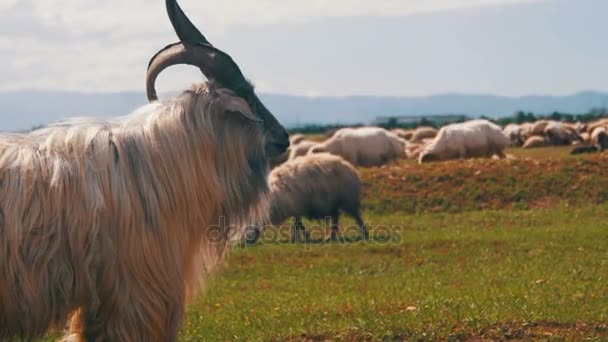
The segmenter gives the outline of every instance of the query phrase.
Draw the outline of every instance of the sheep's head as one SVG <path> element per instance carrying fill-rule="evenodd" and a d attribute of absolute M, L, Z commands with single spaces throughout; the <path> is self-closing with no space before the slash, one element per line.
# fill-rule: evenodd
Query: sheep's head
<path fill-rule="evenodd" d="M 155 81 L 158 75 L 165 69 L 173 65 L 184 64 L 195 66 L 211 81 L 232 92 L 235 97 L 239 97 L 246 102 L 250 110 L 238 111 L 251 126 L 261 130 L 265 138 L 265 144 L 264 149 L 269 160 L 278 156 L 285 152 L 289 146 L 288 134 L 284 128 L 258 98 L 251 83 L 246 80 L 238 66 L 229 55 L 213 46 L 187 17 L 175 0 L 166 0 L 167 11 L 172 24 L 181 42 L 169 45 L 157 53 L 149 63 L 146 81 L 147 95 L 150 102 L 158 99 L 155 87 Z"/>
<path fill-rule="evenodd" d="M 419 158 L 419 163 L 426 163 L 431 162 L 438 161 L 438 160 L 437 156 L 431 153 L 422 153 Z"/>
<path fill-rule="evenodd" d="M 308 154 L 324 153 L 329 152 L 327 148 L 324 146 L 319 144 L 319 145 L 314 146 L 309 150 Z"/>

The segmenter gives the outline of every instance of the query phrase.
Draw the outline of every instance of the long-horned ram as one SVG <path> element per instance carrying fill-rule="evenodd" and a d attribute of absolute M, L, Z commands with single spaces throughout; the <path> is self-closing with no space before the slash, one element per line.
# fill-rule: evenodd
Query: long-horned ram
<path fill-rule="evenodd" d="M 0 340 L 21 339 L 30 340 L 43 336 L 49 328 L 61 328 L 69 322 L 69 339 L 95 341 L 176 341 L 187 301 L 200 285 L 200 279 L 221 260 L 231 242 L 242 235 L 241 227 L 266 221 L 267 209 L 269 160 L 283 153 L 289 145 L 287 133 L 262 103 L 231 57 L 212 45 L 187 18 L 175 0 L 166 0 L 168 14 L 180 41 L 163 49 L 152 58 L 147 73 L 147 96 L 152 103 L 125 117 L 109 122 L 70 120 L 25 134 L 3 134 L 0 138 Z M 164 69 L 177 64 L 197 66 L 209 80 L 166 102 L 157 102 L 155 80 Z"/>

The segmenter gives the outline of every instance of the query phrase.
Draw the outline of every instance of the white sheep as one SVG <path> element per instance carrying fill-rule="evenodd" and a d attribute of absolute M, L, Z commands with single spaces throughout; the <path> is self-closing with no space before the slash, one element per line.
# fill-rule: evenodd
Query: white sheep
<path fill-rule="evenodd" d="M 382 165 L 398 158 L 405 158 L 405 153 L 406 141 L 400 138 L 393 133 L 381 128 L 375 127 L 363 127 L 361 128 L 345 128 L 338 131 L 328 140 L 313 147 L 309 153 L 322 153 L 326 152 L 341 156 L 354 165 L 366 167 L 377 166 Z"/>
<path fill-rule="evenodd" d="M 552 121 L 545 126 L 544 133 L 551 145 L 569 145 L 577 141 L 582 143 L 582 139 L 576 131 L 576 129 L 569 125 L 560 122 Z"/>
<path fill-rule="evenodd" d="M 312 148 L 318 144 L 318 143 L 313 141 L 307 140 L 301 140 L 296 144 L 290 147 L 289 152 L 289 160 L 295 159 L 295 158 L 306 155 L 310 150 Z"/>
<path fill-rule="evenodd" d="M 510 141 L 504 134 L 499 126 L 486 120 L 473 120 L 467 122 L 448 125 L 442 128 L 435 139 L 424 149 L 419 158 L 419 163 L 442 160 L 476 157 L 490 157 L 494 155 L 501 157 L 505 157 L 503 152 L 509 145 Z"/>
<path fill-rule="evenodd" d="M 596 128 L 601 127 L 608 127 L 608 118 L 602 118 L 600 119 L 599 119 L 589 123 L 588 124 L 586 128 L 586 132 L 592 133 Z"/>
<path fill-rule="evenodd" d="M 524 149 L 535 148 L 548 146 L 550 144 L 544 136 L 537 135 L 533 135 L 526 139 L 526 140 L 523 146 Z"/>
<path fill-rule="evenodd" d="M 438 133 L 438 131 L 436 128 L 423 126 L 419 127 L 414 131 L 410 141 L 415 142 L 420 142 L 426 139 L 430 139 L 435 138 Z"/>
<path fill-rule="evenodd" d="M 312 141 L 306 140 L 305 136 L 301 134 L 296 134 L 289 137 L 290 144 L 289 148 L 285 152 L 278 156 L 272 159 L 270 162 L 271 169 L 276 167 L 282 164 L 288 160 L 307 154 L 310 149 L 318 143 Z"/>
<path fill-rule="evenodd" d="M 519 146 L 523 145 L 523 141 L 522 136 L 523 127 L 521 125 L 515 124 L 509 124 L 503 129 L 503 133 L 510 139 L 512 147 L 513 146 Z"/>
<path fill-rule="evenodd" d="M 530 132 L 531 135 L 543 135 L 547 126 L 549 125 L 550 121 L 546 120 L 538 120 L 532 124 Z"/>
<path fill-rule="evenodd" d="M 600 151 L 604 151 L 608 145 L 608 130 L 606 127 L 600 126 L 594 129 L 591 135 L 591 141 L 599 150 Z"/>
<path fill-rule="evenodd" d="M 587 153 L 603 152 L 608 146 L 608 129 L 603 126 L 596 126 L 591 134 L 587 133 L 581 133 L 581 137 L 583 140 L 583 144 L 576 146 L 573 150 L 569 153 L 573 155 Z M 590 136 L 587 139 L 586 136 Z"/>
<path fill-rule="evenodd" d="M 390 131 L 395 134 L 401 138 L 405 140 L 410 140 L 412 139 L 415 132 L 415 130 L 413 130 L 409 129 L 409 130 L 402 129 L 397 128 Z"/>
<path fill-rule="evenodd" d="M 289 138 L 291 145 L 296 145 L 305 140 L 306 140 L 306 136 L 302 134 L 293 134 L 295 135 L 290 135 L 290 138 Z"/>

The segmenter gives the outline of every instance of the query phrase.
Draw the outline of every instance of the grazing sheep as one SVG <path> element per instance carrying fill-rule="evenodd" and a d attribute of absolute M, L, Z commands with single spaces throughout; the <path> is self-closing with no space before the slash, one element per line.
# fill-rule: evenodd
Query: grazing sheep
<path fill-rule="evenodd" d="M 591 141 L 593 145 L 597 147 L 600 152 L 603 152 L 608 146 L 608 129 L 604 127 L 601 126 L 594 129 L 591 135 Z"/>
<path fill-rule="evenodd" d="M 438 130 L 432 127 L 418 127 L 414 132 L 411 138 L 412 143 L 413 142 L 420 142 L 425 139 L 429 139 L 435 138 L 438 133 Z"/>
<path fill-rule="evenodd" d="M 390 131 L 399 137 L 405 140 L 411 140 L 415 132 L 415 130 L 414 130 L 394 129 Z"/>
<path fill-rule="evenodd" d="M 0 134 L 0 340 L 34 340 L 44 335 L 48 329 L 69 326 L 66 339 L 82 341 L 176 341 L 187 301 L 197 290 L 201 279 L 222 259 L 231 243 L 241 237 L 244 226 L 265 221 L 268 207 L 268 160 L 284 152 L 289 144 L 286 131 L 258 99 L 252 87 L 229 56 L 211 45 L 186 17 L 174 0 L 167 0 L 168 14 L 181 42 L 167 46 L 151 59 L 147 76 L 147 94 L 152 103 L 123 118 L 108 122 L 88 120 L 70 120 L 28 133 Z M 212 82 L 197 85 L 170 101 L 156 102 L 155 80 L 164 69 L 177 64 L 196 65 Z"/>
<path fill-rule="evenodd" d="M 409 159 L 418 160 L 420 155 L 429 144 L 433 142 L 434 138 L 429 138 L 427 139 L 423 139 L 422 141 L 418 142 L 408 142 L 406 146 L 406 157 Z"/>
<path fill-rule="evenodd" d="M 302 134 L 295 134 L 290 136 L 290 141 L 291 145 L 296 145 L 305 140 L 306 140 L 306 136 Z"/>
<path fill-rule="evenodd" d="M 596 128 L 601 127 L 608 127 L 608 118 L 604 118 L 591 122 L 587 125 L 587 129 L 586 132 L 592 133 Z"/>
<path fill-rule="evenodd" d="M 547 124 L 544 130 L 544 134 L 547 138 L 550 144 L 555 145 L 570 145 L 574 142 L 582 142 L 581 138 L 574 128 L 570 126 L 563 123 L 552 121 Z"/>
<path fill-rule="evenodd" d="M 587 130 L 588 125 L 587 123 L 583 123 L 579 121 L 580 122 L 578 122 L 571 124 L 567 124 L 571 127 L 578 133 L 581 134 L 588 131 Z"/>
<path fill-rule="evenodd" d="M 525 142 L 528 138 L 532 136 L 532 132 L 533 124 L 529 122 L 525 122 L 521 124 L 521 133 L 520 133 L 522 141 Z"/>
<path fill-rule="evenodd" d="M 584 133 L 580 133 L 580 136 L 582 140 L 583 144 L 590 144 L 591 142 L 591 134 L 587 132 L 582 132 Z"/>
<path fill-rule="evenodd" d="M 394 134 L 384 129 L 376 127 L 365 127 L 361 128 L 345 128 L 338 131 L 328 140 L 313 147 L 309 153 L 322 153 L 326 152 L 338 155 L 354 165 L 366 167 L 379 166 L 396 159 L 405 157 L 405 151 L 406 141 L 398 137 Z"/>
<path fill-rule="evenodd" d="M 542 135 L 545 133 L 545 129 L 546 129 L 550 122 L 546 120 L 539 120 L 532 124 L 531 128 L 530 133 L 532 136 L 537 135 Z"/>
<path fill-rule="evenodd" d="M 473 120 L 463 123 L 453 124 L 443 127 L 439 132 L 434 141 L 427 145 L 420 155 L 419 159 L 419 163 L 460 158 L 483 157 L 491 157 L 494 155 L 501 157 L 505 157 L 503 152 L 509 145 L 510 141 L 504 134 L 499 126 L 486 120 Z"/>
<path fill-rule="evenodd" d="M 360 203 L 361 199 L 361 181 L 357 172 L 353 166 L 340 157 L 326 153 L 321 153 L 300 157 L 289 161 L 272 171 L 269 176 L 270 198 L 270 219 L 273 225 L 279 225 L 288 218 L 295 217 L 295 224 L 293 234 L 294 240 L 299 240 L 299 230 L 307 236 L 305 228 L 302 222 L 302 217 L 317 219 L 331 218 L 331 239 L 337 239 L 338 223 L 340 211 L 344 211 L 355 219 L 360 230 L 361 237 L 367 240 L 368 232 L 361 217 Z"/>
<path fill-rule="evenodd" d="M 422 143 L 408 143 L 406 147 L 406 156 L 408 159 L 412 159 L 416 160 L 419 158 L 420 154 L 424 149 L 426 145 Z"/>
<path fill-rule="evenodd" d="M 298 144 L 291 147 L 290 148 L 289 156 L 289 160 L 291 160 L 301 156 L 303 156 L 309 153 L 310 149 L 317 145 L 319 143 L 312 141 L 306 140 L 302 140 Z"/>
<path fill-rule="evenodd" d="M 306 155 L 311 147 L 318 143 L 305 140 L 305 135 L 297 134 L 290 137 L 290 146 L 286 152 L 277 157 L 272 159 L 270 163 L 271 169 L 273 169 L 287 161 L 287 160 L 295 158 L 299 156 Z"/>
<path fill-rule="evenodd" d="M 513 124 L 509 124 L 503 129 L 503 133 L 510 139 L 511 145 L 512 146 L 519 146 L 523 145 L 522 134 L 523 128 L 521 125 Z"/>
<path fill-rule="evenodd" d="M 537 135 L 528 138 L 525 142 L 523 146 L 524 149 L 535 148 L 548 146 L 550 144 L 549 143 L 545 137 Z"/>

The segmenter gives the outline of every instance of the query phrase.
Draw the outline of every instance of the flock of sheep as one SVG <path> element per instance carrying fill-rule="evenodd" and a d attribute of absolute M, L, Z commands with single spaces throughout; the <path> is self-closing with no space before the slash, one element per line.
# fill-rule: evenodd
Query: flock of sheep
<path fill-rule="evenodd" d="M 531 148 L 547 146 L 572 145 L 578 145 L 572 152 L 575 153 L 585 152 L 602 151 L 608 146 L 608 119 L 600 119 L 596 121 L 588 123 L 567 123 L 544 120 L 540 120 L 534 123 L 514 124 L 507 125 L 504 129 L 504 133 L 508 136 L 513 146 L 523 146 L 523 148 Z"/>
<path fill-rule="evenodd" d="M 543 120 L 531 123 L 509 124 L 503 128 L 487 120 L 481 119 L 452 124 L 437 129 L 430 127 L 420 127 L 412 130 L 396 129 L 390 131 L 379 127 L 344 128 L 337 131 L 323 143 L 308 140 L 301 134 L 294 135 L 290 138 L 291 144 L 289 151 L 274 161 L 275 166 L 304 155 L 325 152 L 337 155 L 354 165 L 364 167 L 379 166 L 400 158 L 416 159 L 420 163 L 445 160 L 495 156 L 505 158 L 504 151 L 508 146 L 528 148 L 571 145 L 577 146 L 572 153 L 580 152 L 603 151 L 608 145 L 608 119 L 601 119 L 588 123 L 571 123 Z"/>
<path fill-rule="evenodd" d="M 366 239 L 368 234 L 360 214 L 361 181 L 354 166 L 366 167 L 379 166 L 400 158 L 416 157 L 421 163 L 455 158 L 504 156 L 503 150 L 509 145 L 509 140 L 498 126 L 486 120 L 476 120 L 447 126 L 438 131 L 432 128 L 424 127 L 411 132 L 397 130 L 392 132 L 378 127 L 344 128 L 337 131 L 325 141 L 320 143 L 308 140 L 303 135 L 295 135 L 290 138 L 291 144 L 288 151 L 275 160 L 275 167 L 269 176 L 270 198 L 270 218 L 272 224 L 279 225 L 289 218 L 295 218 L 293 226 L 293 239 L 297 241 L 300 237 L 300 231 L 305 231 L 301 217 L 316 219 L 331 218 L 331 240 L 336 239 L 340 212 L 346 212 L 354 218 L 359 226 L 362 238 Z M 249 243 L 255 241 L 259 236 L 259 230 L 247 235 Z"/>
<path fill-rule="evenodd" d="M 429 127 L 421 127 L 415 130 L 408 131 L 400 129 L 390 131 L 382 128 L 376 127 L 344 128 L 337 131 L 325 141 L 320 143 L 311 141 L 299 134 L 291 137 L 291 145 L 288 152 L 275 161 L 275 166 L 294 160 L 303 155 L 312 155 L 320 153 L 330 153 L 341 157 L 353 165 L 363 167 L 379 166 L 400 158 L 407 158 L 416 159 L 421 163 L 462 158 L 504 156 L 503 151 L 511 144 L 509 139 L 499 126 L 487 120 L 474 120 L 466 122 L 448 125 L 439 130 Z"/>
<path fill-rule="evenodd" d="M 487 120 L 480 119 L 448 125 L 438 130 L 431 127 L 422 127 L 412 130 L 395 129 L 391 131 L 377 127 L 344 128 L 337 131 L 324 142 L 311 141 L 301 134 L 291 136 L 289 150 L 274 161 L 275 168 L 270 174 L 271 204 L 271 222 L 277 226 L 290 217 L 295 217 L 293 240 L 300 240 L 299 230 L 305 231 L 302 221 L 302 216 L 318 220 L 329 216 L 332 220 L 331 240 L 336 238 L 339 212 L 344 211 L 354 217 L 360 228 L 362 237 L 367 239 L 367 232 L 360 215 L 361 180 L 352 165 L 363 167 L 379 166 L 400 158 L 417 159 L 419 163 L 445 160 L 484 157 L 505 158 L 504 150 L 510 146 L 522 146 L 528 148 L 556 145 L 575 145 L 572 154 L 602 151 L 608 146 L 608 118 L 586 124 L 578 123 L 574 124 L 543 120 L 532 123 L 510 124 L 503 128 Z"/>

